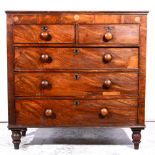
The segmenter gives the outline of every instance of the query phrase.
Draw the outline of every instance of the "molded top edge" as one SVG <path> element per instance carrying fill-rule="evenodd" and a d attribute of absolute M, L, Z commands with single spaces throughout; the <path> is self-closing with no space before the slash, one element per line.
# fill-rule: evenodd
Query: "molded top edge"
<path fill-rule="evenodd" d="M 7 10 L 9 11 L 4 11 L 8 14 L 37 14 L 41 13 L 45 14 L 52 13 L 85 13 L 90 14 L 94 13 L 105 14 L 147 14 L 150 12 L 148 11 L 15 11 Z"/>

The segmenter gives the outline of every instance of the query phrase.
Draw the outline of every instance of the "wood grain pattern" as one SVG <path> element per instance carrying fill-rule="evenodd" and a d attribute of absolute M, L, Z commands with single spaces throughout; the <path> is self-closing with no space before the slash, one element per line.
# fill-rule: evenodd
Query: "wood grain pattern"
<path fill-rule="evenodd" d="M 11 23 L 12 19 L 12 15 L 7 15 L 7 68 L 8 84 L 8 122 L 10 125 L 15 124 L 15 120 L 16 118 L 15 114 L 14 101 L 14 91 L 13 93 L 14 87 L 14 71 L 13 73 L 14 68 L 13 68 L 14 66 L 13 61 L 14 63 L 13 51 L 12 45 L 13 43 L 12 37 L 13 37 L 12 29 L 13 27 Z"/>
<path fill-rule="evenodd" d="M 76 48 L 78 49 L 72 48 L 28 48 L 16 47 L 15 50 L 15 70 L 24 70 L 28 69 L 33 70 L 39 70 L 44 69 L 48 70 L 53 69 L 106 69 L 137 69 L 138 67 L 138 49 L 136 48 Z M 49 63 L 43 63 L 40 58 L 42 54 L 47 54 L 53 60 Z M 104 59 L 104 55 L 107 54 L 111 54 L 112 58 L 113 59 L 109 62 L 105 62 Z"/>
<path fill-rule="evenodd" d="M 66 23 L 69 24 L 73 24 L 77 23 L 82 24 L 86 23 L 89 24 L 99 24 L 97 23 L 104 24 L 113 24 L 118 23 L 116 24 L 127 23 L 125 24 L 132 23 L 138 23 L 135 21 L 135 17 L 140 17 L 146 14 L 147 13 L 146 11 L 140 12 L 124 12 L 126 11 L 120 12 L 101 12 L 99 11 L 95 12 L 85 11 L 81 12 L 77 11 L 70 11 L 62 12 L 58 11 L 52 12 L 39 12 L 39 11 L 34 14 L 35 13 L 31 11 L 17 12 L 11 11 L 8 12 L 6 13 L 13 16 L 13 20 L 12 23 L 17 24 L 58 24 L 62 24 Z M 77 22 L 74 18 L 75 15 L 77 15 L 80 17 L 78 21 Z M 18 17 L 18 20 L 14 20 L 14 18 Z"/>
<path fill-rule="evenodd" d="M 139 72 L 139 95 L 140 93 L 139 99 L 140 97 L 139 101 L 138 116 L 139 124 L 144 125 L 145 125 L 145 91 L 146 75 L 146 40 L 147 24 L 147 17 L 146 15 L 141 18 L 140 31 L 141 38 L 140 39 L 140 53 L 141 51 L 139 61 L 140 61 L 139 66 L 140 71 Z"/>
<path fill-rule="evenodd" d="M 36 24 L 37 22 L 37 15 L 31 14 L 27 15 L 29 14 L 24 14 L 26 15 L 22 14 L 24 15 L 19 14 L 17 15 L 13 15 L 12 19 L 12 23 L 17 24 L 29 24 L 27 23 Z"/>
<path fill-rule="evenodd" d="M 40 38 L 40 33 L 42 32 L 41 27 L 43 25 L 15 25 L 13 29 L 13 33 L 14 43 L 74 43 L 75 40 L 74 35 L 74 26 L 72 25 L 46 25 L 48 29 L 47 32 L 51 35 L 51 39 L 49 41 L 45 41 Z"/>
<path fill-rule="evenodd" d="M 77 106 L 73 104 L 74 100 L 16 100 L 16 111 L 17 115 L 16 120 L 17 125 L 39 126 L 41 125 L 46 126 L 98 126 L 121 125 L 127 125 L 136 124 L 137 118 L 137 110 L 136 108 L 137 104 L 137 100 L 126 100 L 121 99 L 117 100 L 79 100 L 80 104 Z M 100 115 L 100 110 L 105 107 L 108 109 L 109 113 L 104 119 Z M 52 109 L 52 110 L 54 114 L 50 117 L 46 117 L 45 114 L 45 110 L 47 109 Z"/>
<path fill-rule="evenodd" d="M 66 23 L 67 25 L 68 22 L 73 23 L 90 23 L 88 24 L 94 23 L 94 15 L 86 14 L 81 14 L 83 15 L 79 14 L 69 14 L 63 13 L 61 16 L 60 22 L 62 23 Z M 78 17 L 76 20 L 76 15 Z"/>
<path fill-rule="evenodd" d="M 107 24 L 116 23 L 116 24 L 121 22 L 120 18 L 121 20 L 121 15 L 102 15 L 104 14 L 98 15 L 99 14 L 95 15 L 94 19 L 95 18 L 94 20 L 96 24 L 106 23 Z"/>
<path fill-rule="evenodd" d="M 139 42 L 139 25 L 134 24 L 130 25 L 124 24 L 126 25 L 121 24 L 123 25 L 80 25 L 79 28 L 79 43 L 87 43 L 92 44 L 90 43 L 111 44 L 127 44 L 125 43 L 132 44 L 138 44 Z M 111 32 L 113 35 L 113 39 L 109 41 L 108 42 L 104 41 L 104 35 L 107 31 L 108 26 L 109 27 L 112 28 Z"/>
<path fill-rule="evenodd" d="M 21 133 L 28 127 L 84 127 L 90 126 L 91 127 L 131 127 L 133 132 L 133 142 L 136 150 L 138 149 L 140 138 L 140 130 L 145 127 L 145 75 L 146 69 L 145 65 L 146 53 L 146 33 L 147 11 L 130 11 L 126 12 L 122 11 L 80 11 L 82 12 L 74 11 L 58 11 L 35 11 L 7 11 L 7 48 L 8 70 L 8 107 L 9 119 L 8 128 L 12 130 L 12 137 L 15 149 L 19 148 Z"/>
<path fill-rule="evenodd" d="M 16 73 L 15 76 L 15 95 L 18 96 L 68 96 L 73 97 L 77 96 L 78 97 L 82 96 L 86 98 L 90 98 L 94 97 L 95 98 L 100 97 L 104 98 L 103 92 L 120 92 L 121 95 L 132 95 L 136 96 L 138 92 L 138 77 L 137 73 L 77 73 L 80 79 L 76 80 L 75 81 L 74 77 L 76 73 Z M 44 80 L 49 81 L 47 82 L 52 85 L 50 89 L 40 89 L 40 82 Z M 105 80 L 109 79 L 113 82 L 112 83 L 109 89 L 104 88 L 103 85 Z"/>

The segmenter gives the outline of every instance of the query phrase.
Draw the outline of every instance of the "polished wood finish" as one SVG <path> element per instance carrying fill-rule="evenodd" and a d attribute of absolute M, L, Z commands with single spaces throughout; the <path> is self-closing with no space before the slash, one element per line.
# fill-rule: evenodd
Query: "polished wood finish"
<path fill-rule="evenodd" d="M 111 32 L 107 32 L 106 34 L 105 32 L 104 38 L 106 41 L 110 41 L 113 37 L 112 33 Z"/>
<path fill-rule="evenodd" d="M 32 126 L 32 127 L 37 126 L 42 126 L 40 125 L 47 126 L 92 126 L 103 126 L 117 125 L 115 126 L 122 125 L 131 125 L 136 122 L 137 118 L 137 100 L 132 99 L 122 100 L 124 99 L 120 99 L 116 100 L 79 100 L 80 103 L 77 105 L 74 104 L 74 100 L 16 100 L 16 112 L 17 114 L 16 119 L 16 123 L 17 125 Z M 106 115 L 105 107 L 106 108 L 108 109 L 108 113 L 106 117 L 102 117 Z"/>
<path fill-rule="evenodd" d="M 132 132 L 132 137 L 134 145 L 134 149 L 137 149 L 135 150 L 139 149 L 139 145 L 141 141 L 140 142 L 141 138 L 141 128 L 131 128 L 131 129 L 133 133 Z M 143 129 L 143 128 L 142 127 L 142 129 Z"/>
<path fill-rule="evenodd" d="M 19 149 L 20 138 L 26 134 L 27 127 L 85 127 L 89 126 L 96 127 L 130 127 L 133 132 L 132 136 L 135 149 L 138 149 L 141 137 L 140 132 L 145 126 L 145 120 L 144 116 L 145 106 L 145 74 L 146 70 L 145 66 L 146 48 L 146 31 L 147 11 L 112 11 L 106 12 L 98 11 L 94 12 L 83 11 L 79 12 L 75 11 L 56 12 L 44 11 L 28 11 L 7 11 L 7 42 L 8 74 L 8 107 L 9 113 L 8 128 L 12 130 L 12 137 L 15 149 Z"/>
<path fill-rule="evenodd" d="M 105 63 L 108 63 L 112 61 L 112 55 L 108 53 L 106 53 L 105 55 L 104 53 L 103 60 Z"/>
<path fill-rule="evenodd" d="M 13 37 L 14 43 L 44 43 L 48 42 L 53 43 L 74 43 L 74 26 L 72 25 L 48 25 L 47 28 L 48 28 L 47 31 L 49 32 L 42 32 L 42 26 L 36 25 L 15 25 L 13 28 Z"/>
<path fill-rule="evenodd" d="M 43 63 L 51 63 L 52 61 L 52 57 L 47 54 L 41 54 L 40 57 L 40 61 Z"/>
<path fill-rule="evenodd" d="M 50 117 L 53 115 L 53 110 L 51 109 L 46 109 L 45 112 L 45 116 Z"/>
<path fill-rule="evenodd" d="M 103 86 L 105 88 L 110 88 L 112 84 L 112 81 L 110 79 L 106 79 L 105 81 L 104 79 Z"/>
<path fill-rule="evenodd" d="M 74 73 L 16 73 L 15 76 L 15 96 L 48 96 L 57 96 L 55 97 L 64 96 L 76 97 L 91 98 L 103 98 L 109 95 L 102 94 L 105 92 L 118 92 L 121 97 L 128 95 L 137 97 L 138 95 L 138 74 L 136 73 L 77 73 L 79 74 L 72 72 Z"/>
<path fill-rule="evenodd" d="M 52 84 L 50 83 L 46 80 L 41 80 L 39 87 L 40 85 L 40 89 L 50 89 Z M 20 85 L 20 87 L 21 87 L 21 86 Z M 18 89 L 18 88 L 17 87 L 17 89 Z"/>
<path fill-rule="evenodd" d="M 106 116 L 107 116 L 109 112 L 107 108 L 102 108 L 101 111 L 101 116 L 105 117 Z"/>
<path fill-rule="evenodd" d="M 72 48 L 43 48 L 19 47 L 15 47 L 15 69 L 16 71 L 25 70 L 52 70 L 57 69 L 55 70 L 64 69 L 93 69 L 97 70 L 106 69 L 138 69 L 138 49 L 136 48 L 80 48 L 76 49 Z"/>
<path fill-rule="evenodd" d="M 139 42 L 139 25 L 135 24 L 130 25 L 124 24 L 126 25 L 118 25 L 114 24 L 116 25 L 83 25 L 79 26 L 79 43 L 85 43 L 92 44 L 90 43 L 105 44 L 127 44 L 125 43 L 132 44 L 138 44 Z M 109 27 L 111 29 L 111 33 L 107 31 Z"/>
<path fill-rule="evenodd" d="M 19 129 L 14 129 L 16 130 L 12 129 L 12 135 L 11 136 L 13 141 L 12 141 L 14 145 L 14 149 L 19 149 L 19 145 L 21 141 L 21 130 Z"/>

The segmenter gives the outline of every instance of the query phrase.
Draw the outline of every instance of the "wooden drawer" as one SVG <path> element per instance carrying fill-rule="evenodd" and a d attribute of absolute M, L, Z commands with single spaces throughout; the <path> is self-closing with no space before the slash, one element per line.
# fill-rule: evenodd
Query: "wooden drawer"
<path fill-rule="evenodd" d="M 113 97 L 112 96 L 128 95 L 130 96 L 135 95 L 137 95 L 138 89 L 138 74 L 136 73 L 16 73 L 15 76 L 15 95 L 18 96 L 52 96 L 63 97 L 67 96 L 71 97 L 92 98 L 98 98 L 96 97 L 103 98 L 107 96 Z"/>
<path fill-rule="evenodd" d="M 114 125 L 112 126 L 131 125 L 135 125 L 137 122 L 137 100 L 132 99 L 127 99 L 125 100 L 121 99 L 115 100 L 79 100 L 78 101 L 72 100 L 16 100 L 16 125 L 37 126 L 91 126 L 107 126 Z"/>
<path fill-rule="evenodd" d="M 21 136 L 25 136 L 27 128 L 32 127 L 41 128 L 48 127 L 128 127 L 132 129 L 132 140 L 134 144 L 134 148 L 138 150 L 141 139 L 141 131 L 145 126 L 145 71 L 147 18 L 147 11 L 88 11 L 67 11 L 63 12 L 49 11 L 19 11 L 7 11 L 7 38 L 8 84 L 8 127 L 12 132 L 12 140 L 15 149 L 18 149 L 21 141 Z"/>
<path fill-rule="evenodd" d="M 91 44 L 95 43 L 104 44 L 138 44 L 139 42 L 139 25 L 137 24 L 123 24 L 117 25 L 118 24 L 114 25 L 80 25 L 79 28 L 79 43 L 87 43 Z M 111 37 L 110 35 L 111 33 Z"/>
<path fill-rule="evenodd" d="M 72 25 L 48 25 L 44 26 L 40 25 L 15 25 L 13 29 L 13 39 L 14 43 L 74 43 L 75 40 L 74 35 L 74 26 Z"/>
<path fill-rule="evenodd" d="M 138 67 L 138 48 L 80 48 L 76 49 L 72 48 L 44 48 L 16 47 L 15 50 L 15 70 L 26 70 L 57 69 L 110 69 L 137 69 Z"/>
<path fill-rule="evenodd" d="M 135 24 L 140 23 L 141 15 L 131 14 L 117 14 L 93 13 L 82 13 L 78 12 L 66 13 L 62 13 L 58 12 L 60 13 L 43 13 L 35 14 L 31 13 L 27 14 L 16 14 L 12 15 L 12 22 L 15 24 L 54 24 L 58 23 L 56 24 L 76 24 L 74 23 L 83 24 L 125 24 Z"/>

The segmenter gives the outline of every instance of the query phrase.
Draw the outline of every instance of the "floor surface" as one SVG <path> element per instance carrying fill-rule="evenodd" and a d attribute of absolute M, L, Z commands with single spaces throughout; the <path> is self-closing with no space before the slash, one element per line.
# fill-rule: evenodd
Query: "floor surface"
<path fill-rule="evenodd" d="M 125 129 L 119 128 L 48 128 L 44 129 L 44 128 L 40 129 L 32 128 L 27 130 L 27 136 L 22 138 L 19 150 L 14 150 L 11 137 L 10 138 L 11 132 L 7 128 L 7 123 L 0 123 L 0 155 L 10 155 L 14 154 L 19 155 L 155 155 L 155 122 L 146 123 L 146 128 L 142 132 L 142 141 L 140 144 L 140 150 L 134 150 L 131 138 L 132 133 L 130 129 L 124 128 Z"/>

